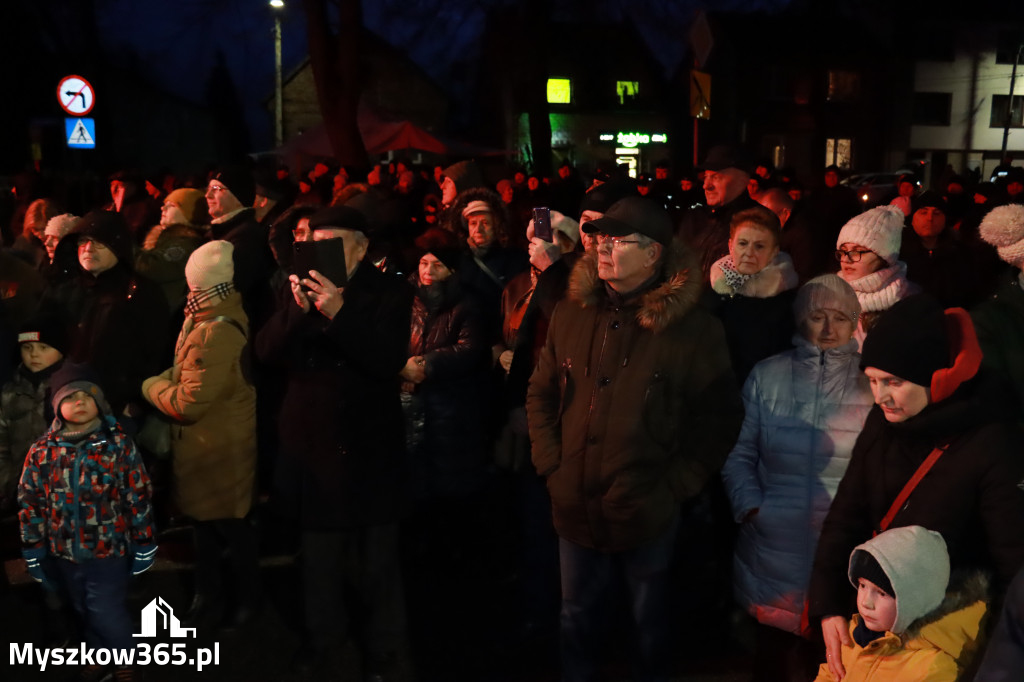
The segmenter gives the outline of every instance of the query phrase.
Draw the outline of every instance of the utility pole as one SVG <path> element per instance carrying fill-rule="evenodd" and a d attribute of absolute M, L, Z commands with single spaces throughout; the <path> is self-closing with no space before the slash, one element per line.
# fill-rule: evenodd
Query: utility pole
<path fill-rule="evenodd" d="M 273 33 L 275 57 L 275 148 L 280 148 L 283 144 L 283 97 L 281 16 L 284 6 L 283 0 L 270 0 L 269 4 L 273 9 L 274 23 Z"/>
<path fill-rule="evenodd" d="M 1024 43 L 1018 45 L 1013 66 L 1011 73 L 1010 88 L 1006 115 L 1004 125 L 1000 159 L 1001 164 L 1005 158 L 1008 142 L 1008 133 L 1012 122 L 1013 112 L 1013 105 L 1017 67 L 1021 57 L 1021 53 L 1024 48 Z"/>

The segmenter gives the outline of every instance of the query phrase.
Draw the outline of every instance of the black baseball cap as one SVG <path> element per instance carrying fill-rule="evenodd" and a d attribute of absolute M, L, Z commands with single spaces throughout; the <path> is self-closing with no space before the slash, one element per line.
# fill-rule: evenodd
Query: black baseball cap
<path fill-rule="evenodd" d="M 749 174 L 753 167 L 753 158 L 742 146 L 725 144 L 712 147 L 709 151 L 700 169 L 717 172 L 729 168 L 736 168 Z"/>
<path fill-rule="evenodd" d="M 611 205 L 601 218 L 586 223 L 581 227 L 585 233 L 601 233 L 616 237 L 626 236 L 635 233 L 645 235 L 666 246 L 672 242 L 674 232 L 670 216 L 656 201 L 637 196 L 622 199 Z"/>

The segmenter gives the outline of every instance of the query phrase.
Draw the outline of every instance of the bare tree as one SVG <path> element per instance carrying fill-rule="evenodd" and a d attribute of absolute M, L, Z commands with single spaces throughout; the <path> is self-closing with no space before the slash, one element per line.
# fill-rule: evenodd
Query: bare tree
<path fill-rule="evenodd" d="M 309 54 L 318 98 L 326 132 L 334 154 L 343 164 L 364 167 L 367 163 L 367 153 L 358 126 L 358 108 L 361 92 L 359 59 L 363 25 L 363 14 L 361 0 L 302 0 L 306 11 Z M 332 32 L 329 20 L 328 2 L 338 7 L 338 28 L 336 33 Z"/>

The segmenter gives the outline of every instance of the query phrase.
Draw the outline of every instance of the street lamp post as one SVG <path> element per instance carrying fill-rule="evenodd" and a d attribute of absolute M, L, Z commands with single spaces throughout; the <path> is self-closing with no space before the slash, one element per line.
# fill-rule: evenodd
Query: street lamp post
<path fill-rule="evenodd" d="M 1013 114 L 1013 103 L 1015 84 L 1018 65 L 1021 60 L 1022 52 L 1024 49 L 1024 43 L 1020 43 L 1015 56 L 1010 82 L 1010 92 L 1008 100 L 1007 111 L 1004 126 L 1001 150 L 1000 163 L 1002 164 L 1006 157 L 1009 129 L 1012 124 Z"/>
<path fill-rule="evenodd" d="M 283 143 L 283 94 L 282 61 L 281 14 L 285 5 L 283 0 L 268 0 L 273 11 L 274 23 L 273 33 L 275 56 L 275 147 L 281 147 Z"/>

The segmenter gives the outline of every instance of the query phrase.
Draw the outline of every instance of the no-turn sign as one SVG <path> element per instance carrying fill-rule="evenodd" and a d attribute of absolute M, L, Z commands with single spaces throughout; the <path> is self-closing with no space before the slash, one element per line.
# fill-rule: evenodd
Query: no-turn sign
<path fill-rule="evenodd" d="M 58 102 L 64 111 L 71 115 L 78 116 L 84 116 L 92 110 L 95 101 L 94 91 L 90 83 L 80 76 L 70 75 L 63 78 L 60 82 L 57 89 Z"/>

